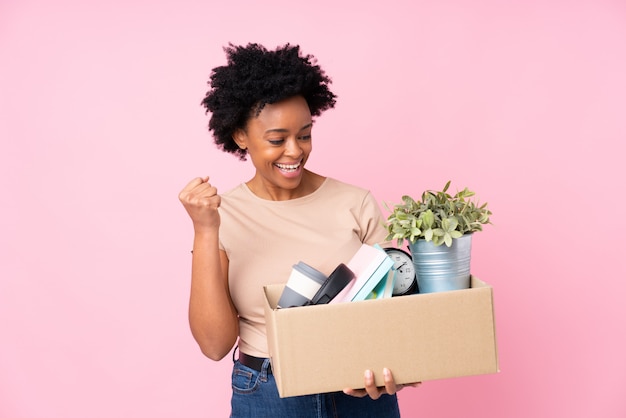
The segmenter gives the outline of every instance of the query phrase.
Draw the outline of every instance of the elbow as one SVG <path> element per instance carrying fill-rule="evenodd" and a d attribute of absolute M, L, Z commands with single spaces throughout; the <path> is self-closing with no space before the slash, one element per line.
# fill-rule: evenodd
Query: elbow
<path fill-rule="evenodd" d="M 214 361 L 219 361 L 229 354 L 233 347 L 236 342 L 236 335 L 235 338 L 222 339 L 208 338 L 196 338 L 196 341 L 203 355 Z"/>
<path fill-rule="evenodd" d="M 191 328 L 192 334 L 203 355 L 214 361 L 222 360 L 232 349 L 237 341 L 238 335 L 238 325 L 236 322 L 233 327 L 223 326 L 218 327 L 218 331 L 214 330 L 207 330 L 207 327 L 201 326 L 196 322 L 191 321 Z"/>
<path fill-rule="evenodd" d="M 229 353 L 230 349 L 225 351 L 224 350 L 220 350 L 212 347 L 204 347 L 200 347 L 202 353 L 207 357 L 210 359 L 214 361 L 219 361 L 221 360 Z"/>

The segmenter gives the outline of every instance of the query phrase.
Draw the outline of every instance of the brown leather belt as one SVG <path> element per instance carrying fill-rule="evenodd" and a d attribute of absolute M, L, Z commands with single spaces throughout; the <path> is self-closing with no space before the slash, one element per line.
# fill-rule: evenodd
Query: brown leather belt
<path fill-rule="evenodd" d="M 241 352 L 240 351 L 238 359 L 240 363 L 259 372 L 262 372 L 262 367 L 266 359 L 267 358 L 262 358 L 251 356 Z M 268 367 L 267 372 L 268 374 L 271 373 L 271 363 Z"/>

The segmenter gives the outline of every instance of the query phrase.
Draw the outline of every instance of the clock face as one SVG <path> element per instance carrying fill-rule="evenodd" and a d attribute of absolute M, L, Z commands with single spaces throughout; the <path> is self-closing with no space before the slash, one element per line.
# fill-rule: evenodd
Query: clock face
<path fill-rule="evenodd" d="M 416 276 L 411 256 L 406 252 L 402 250 L 394 248 L 386 248 L 385 250 L 390 258 L 393 260 L 394 264 L 392 268 L 395 270 L 394 285 L 392 295 L 397 296 L 407 294 L 414 293 L 416 285 Z"/>

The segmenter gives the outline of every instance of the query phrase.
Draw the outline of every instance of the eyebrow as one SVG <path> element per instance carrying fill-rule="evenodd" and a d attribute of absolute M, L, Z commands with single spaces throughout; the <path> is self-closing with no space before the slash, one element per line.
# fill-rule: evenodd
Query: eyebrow
<path fill-rule="evenodd" d="M 278 132 L 283 133 L 288 132 L 288 130 L 283 128 L 278 128 L 274 129 L 270 129 L 265 131 L 266 135 L 267 133 Z M 310 123 L 301 128 L 299 132 L 300 132 L 311 127 L 314 124 Z"/>

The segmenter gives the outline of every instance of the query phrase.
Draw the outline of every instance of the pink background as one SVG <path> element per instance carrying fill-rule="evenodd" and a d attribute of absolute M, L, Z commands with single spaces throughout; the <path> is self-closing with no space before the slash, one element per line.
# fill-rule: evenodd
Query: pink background
<path fill-rule="evenodd" d="M 626 136 L 626 5 L 622 0 L 544 1 L 416 1 L 354 2 L 233 1 L 215 2 L 185 0 L 88 2 L 76 0 L 2 0 L 0 4 L 0 416 L 9 418 L 188 417 L 228 416 L 231 359 L 215 363 L 203 357 L 189 333 L 186 316 L 192 227 L 176 195 L 191 177 L 209 174 L 222 192 L 251 177 L 251 166 L 216 150 L 206 130 L 207 118 L 199 105 L 211 67 L 224 64 L 222 45 L 255 41 L 272 48 L 290 41 L 316 56 L 333 80 L 339 104 L 317 121 L 310 169 L 371 189 L 381 204 L 453 181 L 453 188 L 471 187 L 492 207 L 494 224 L 474 239 L 473 272 L 494 286 L 501 374 L 427 382 L 420 388 L 401 391 L 401 408 L 405 417 L 626 417 L 625 303 L 624 140 Z"/>

